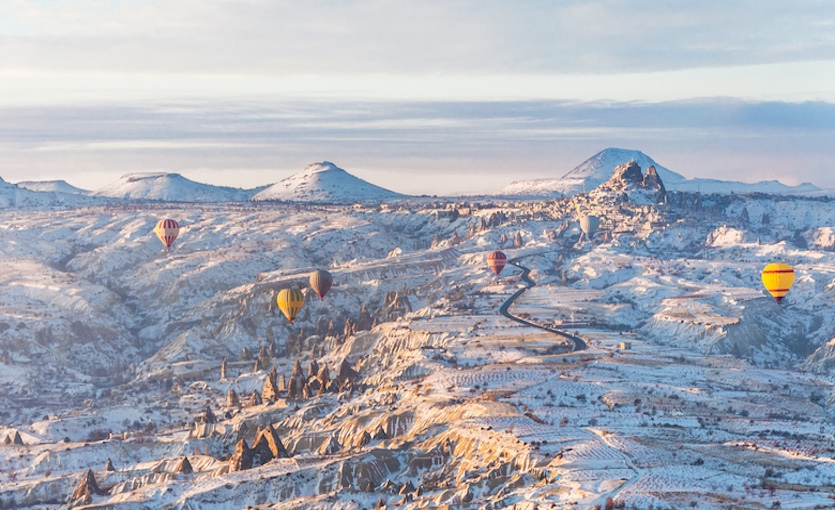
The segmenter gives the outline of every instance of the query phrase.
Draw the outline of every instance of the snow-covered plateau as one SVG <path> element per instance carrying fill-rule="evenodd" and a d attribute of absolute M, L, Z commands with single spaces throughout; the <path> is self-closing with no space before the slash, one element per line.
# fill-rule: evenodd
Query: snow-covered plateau
<path fill-rule="evenodd" d="M 341 509 L 402 508 L 498 509 L 597 508 L 833 508 L 835 504 L 835 391 L 835 201 L 826 198 L 681 192 L 637 161 L 640 171 L 622 165 L 587 193 L 556 199 L 419 200 L 377 195 L 366 204 L 297 204 L 271 201 L 167 202 L 161 199 L 106 202 L 55 188 L 41 193 L 0 184 L 0 366 L 0 508 Z M 771 261 L 793 265 L 797 282 L 780 305 L 763 290 L 759 272 Z M 307 301 L 292 326 L 275 304 L 279 289 L 302 288 Z M 170 252 L 153 236 L 154 225 L 163 217 L 176 219 L 182 228 Z M 308 275 L 317 268 L 331 272 L 335 284 L 323 300 L 308 289 Z M 499 248 L 511 259 L 498 278 L 486 266 L 486 255 Z M 591 240 L 580 235 L 579 215 L 598 215 L 600 227 Z M 510 299 L 508 311 L 519 323 L 498 313 Z M 534 287 L 521 277 L 527 267 Z"/>

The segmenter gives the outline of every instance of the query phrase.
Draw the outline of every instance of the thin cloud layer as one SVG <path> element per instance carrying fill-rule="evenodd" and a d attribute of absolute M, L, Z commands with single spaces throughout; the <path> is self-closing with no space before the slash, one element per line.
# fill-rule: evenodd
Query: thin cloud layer
<path fill-rule="evenodd" d="M 824 1 L 779 2 L 738 1 L 734 2 L 581 1 L 565 2 L 476 0 L 415 2 L 374 0 L 357 2 L 297 1 L 147 0 L 132 2 L 76 0 L 40 2 L 5 2 L 0 8 L 0 65 L 2 69 L 76 73 L 155 74 L 305 74 L 322 75 L 357 73 L 426 74 L 430 73 L 481 74 L 529 73 L 534 74 L 604 74 L 831 60 L 835 57 L 835 7 Z"/>
<path fill-rule="evenodd" d="M 560 176 L 602 148 L 616 146 L 642 150 L 669 168 L 689 176 L 758 180 L 779 179 L 791 184 L 809 180 L 821 186 L 835 186 L 835 180 L 823 163 L 835 157 L 830 141 L 835 133 L 835 106 L 825 103 L 748 102 L 732 99 L 654 103 L 591 103 L 560 101 L 484 102 L 397 102 L 265 101 L 160 103 L 141 106 L 71 106 L 3 108 L 0 113 L 0 175 L 7 180 L 63 178 L 82 188 L 98 188 L 127 172 L 156 170 L 179 171 L 194 179 L 225 185 L 253 187 L 278 181 L 314 161 L 329 160 L 376 183 L 401 192 L 436 194 L 495 191 L 515 179 Z M 75 170 L 67 172 L 68 161 Z"/>

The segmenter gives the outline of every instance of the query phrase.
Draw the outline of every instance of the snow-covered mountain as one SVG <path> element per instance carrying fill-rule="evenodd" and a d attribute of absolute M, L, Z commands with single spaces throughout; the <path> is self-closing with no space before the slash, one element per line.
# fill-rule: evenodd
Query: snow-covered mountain
<path fill-rule="evenodd" d="M 616 148 L 607 148 L 593 156 L 560 178 L 550 178 L 515 181 L 500 191 L 500 195 L 535 197 L 549 197 L 570 196 L 592 190 L 610 178 L 615 167 L 634 160 L 642 169 L 654 166 L 669 191 L 679 191 L 726 194 L 733 193 L 739 194 L 750 193 L 785 194 L 813 194 L 820 189 L 808 182 L 797 186 L 789 186 L 776 181 L 762 181 L 755 183 L 698 178 L 687 179 L 682 175 L 660 165 L 642 151 Z"/>
<path fill-rule="evenodd" d="M 669 187 L 675 182 L 684 181 L 685 177 L 660 165 L 651 158 L 640 151 L 616 148 L 608 148 L 599 152 L 559 178 L 547 179 L 539 179 L 515 181 L 500 191 L 501 195 L 532 196 L 568 196 L 591 190 L 611 178 L 614 167 L 634 160 L 642 169 L 654 166 L 664 183 Z"/>
<path fill-rule="evenodd" d="M 68 193 L 48 191 L 33 191 L 17 185 L 9 183 L 0 178 L 0 207 L 7 208 L 50 207 L 73 207 L 92 204 L 98 202 L 97 200 L 89 197 L 72 193 Z"/>
<path fill-rule="evenodd" d="M 325 202 L 338 203 L 377 202 L 400 198 L 405 196 L 375 185 L 354 176 L 330 162 L 325 162 L 308 165 L 304 170 L 273 185 L 254 195 L 251 200 L 263 201 L 271 200 L 321 203 Z"/>
<path fill-rule="evenodd" d="M 238 188 L 216 186 L 197 182 L 188 179 L 177 173 L 133 173 L 125 175 L 115 182 L 92 192 L 92 196 L 139 200 L 149 200 L 179 202 L 235 202 L 248 200 L 252 192 Z"/>
<path fill-rule="evenodd" d="M 32 191 L 64 193 L 71 194 L 85 194 L 90 192 L 72 185 L 63 180 L 49 180 L 47 181 L 22 181 L 17 183 L 18 187 L 27 189 Z"/>

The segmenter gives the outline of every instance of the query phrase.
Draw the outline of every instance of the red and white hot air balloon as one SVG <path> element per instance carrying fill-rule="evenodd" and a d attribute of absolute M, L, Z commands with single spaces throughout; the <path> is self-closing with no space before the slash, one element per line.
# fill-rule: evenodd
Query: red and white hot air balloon
<path fill-rule="evenodd" d="M 507 258 L 505 254 L 501 251 L 496 250 L 490 253 L 487 258 L 487 262 L 488 266 L 494 273 L 497 277 L 501 272 L 507 262 Z"/>
<path fill-rule="evenodd" d="M 158 222 L 154 230 L 155 233 L 160 240 L 165 246 L 168 251 L 178 236 L 180 228 L 178 223 L 172 219 L 165 218 Z"/>

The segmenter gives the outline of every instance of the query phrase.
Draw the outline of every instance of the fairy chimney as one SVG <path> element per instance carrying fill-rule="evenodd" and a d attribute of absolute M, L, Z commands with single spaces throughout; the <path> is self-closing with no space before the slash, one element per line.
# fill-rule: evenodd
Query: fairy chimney
<path fill-rule="evenodd" d="M 373 439 L 376 440 L 380 440 L 389 439 L 389 437 L 382 425 L 383 424 L 380 424 L 373 435 Z"/>
<path fill-rule="evenodd" d="M 253 454 L 253 465 L 255 466 L 264 464 L 275 458 L 289 458 L 290 456 L 279 437 L 271 425 L 267 425 L 265 429 L 259 431 L 256 435 L 256 439 L 251 450 Z"/>
<path fill-rule="evenodd" d="M 189 474 L 193 473 L 193 469 L 191 464 L 186 455 L 177 464 L 174 469 L 174 473 L 181 474 Z"/>
<path fill-rule="evenodd" d="M 232 408 L 240 407 L 240 400 L 238 395 L 234 389 L 230 388 L 227 394 L 226 405 L 227 407 Z"/>
<path fill-rule="evenodd" d="M 258 358 L 261 362 L 261 366 L 265 368 L 269 366 L 271 360 L 265 345 L 262 345 L 259 351 Z"/>
<path fill-rule="evenodd" d="M 252 468 L 253 464 L 252 452 L 244 439 L 242 439 L 236 444 L 236 448 L 230 459 L 230 471 L 240 471 Z"/>
<path fill-rule="evenodd" d="M 274 402 L 278 397 L 278 390 L 275 385 L 271 377 L 267 377 L 264 383 L 261 394 L 263 401 L 268 402 Z"/>
<path fill-rule="evenodd" d="M 318 373 L 319 369 L 318 363 L 314 360 L 310 363 L 307 375 L 308 380 L 315 377 Z"/>
<path fill-rule="evenodd" d="M 227 365 L 227 359 L 225 356 L 222 360 L 222 362 L 220 372 L 220 380 L 227 380 L 228 376 Z"/>
<path fill-rule="evenodd" d="M 327 387 L 330 383 L 330 379 L 329 372 L 327 365 L 323 364 L 319 370 L 317 377 L 323 389 Z"/>
<path fill-rule="evenodd" d="M 88 469 L 81 479 L 79 483 L 76 487 L 70 499 L 71 502 L 81 502 L 84 504 L 88 504 L 92 502 L 92 495 L 102 495 L 105 493 L 99 488 L 92 470 Z"/>
<path fill-rule="evenodd" d="M 261 396 L 258 392 L 254 390 L 251 395 L 248 401 L 247 402 L 247 407 L 252 407 L 261 405 L 263 402 Z"/>
<path fill-rule="evenodd" d="M 212 424 L 217 423 L 217 419 L 215 415 L 212 411 L 210 407 L 207 406 L 206 409 L 202 415 L 202 422 L 208 424 Z"/>

